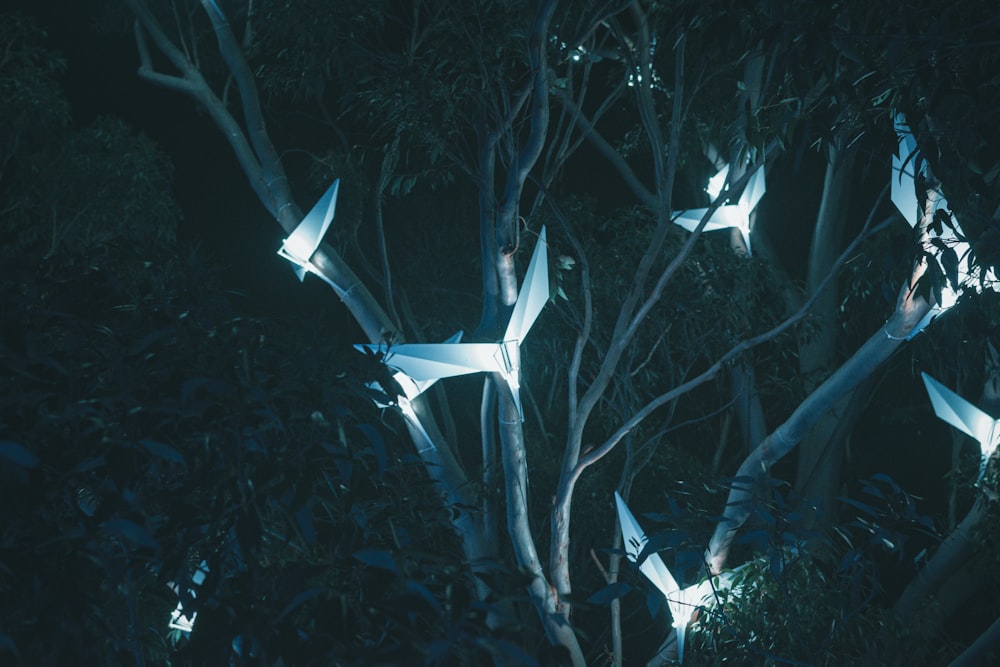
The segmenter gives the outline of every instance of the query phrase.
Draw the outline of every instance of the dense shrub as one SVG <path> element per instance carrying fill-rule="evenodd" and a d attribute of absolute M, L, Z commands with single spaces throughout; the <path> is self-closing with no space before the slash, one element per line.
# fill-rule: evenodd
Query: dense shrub
<path fill-rule="evenodd" d="M 341 359 L 304 323 L 283 323 L 241 316 L 239 300 L 215 287 L 196 253 L 182 259 L 165 249 L 154 263 L 130 247 L 105 246 L 97 253 L 61 252 L 41 264 L 8 263 L 1 276 L 3 345 L 0 355 L 0 497 L 6 517 L 0 539 L 0 651 L 6 664 L 221 664 L 241 662 L 306 665 L 443 662 L 472 659 L 484 641 L 484 610 L 468 598 L 469 583 L 447 524 L 448 515 L 419 464 L 383 425 L 364 388 L 365 359 Z M 166 584 L 174 581 L 184 592 L 202 559 L 210 571 L 195 600 L 184 597 L 186 611 L 199 612 L 190 640 L 166 625 L 178 598 Z"/>

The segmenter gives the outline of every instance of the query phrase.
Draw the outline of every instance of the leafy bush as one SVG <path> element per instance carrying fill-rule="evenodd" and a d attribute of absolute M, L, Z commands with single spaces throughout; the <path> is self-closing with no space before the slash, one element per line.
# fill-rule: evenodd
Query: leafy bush
<path fill-rule="evenodd" d="M 105 247 L 100 268 L 78 254 L 63 252 L 38 265 L 8 263 L 0 276 L 3 345 L 0 349 L 0 499 L 8 515 L 0 539 L 0 649 L 6 664 L 224 664 L 250 660 L 264 664 L 436 663 L 473 660 L 490 643 L 483 620 L 489 609 L 474 602 L 443 507 L 417 460 L 383 428 L 362 384 L 365 359 L 337 359 L 305 323 L 280 323 L 242 316 L 231 296 L 214 287 L 196 253 L 182 259 L 165 250 L 155 264 L 128 245 Z M 178 599 L 168 582 L 182 590 L 185 612 L 199 614 L 190 640 L 166 625 Z M 204 559 L 210 572 L 193 599 L 186 595 L 195 567 Z"/>

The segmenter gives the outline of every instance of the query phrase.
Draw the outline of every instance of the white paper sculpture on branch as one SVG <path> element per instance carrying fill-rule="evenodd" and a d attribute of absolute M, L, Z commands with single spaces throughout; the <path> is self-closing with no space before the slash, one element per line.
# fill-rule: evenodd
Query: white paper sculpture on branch
<path fill-rule="evenodd" d="M 176 608 L 171 614 L 168 626 L 171 629 L 176 629 L 188 634 L 192 631 L 197 617 L 197 612 L 192 612 L 189 616 L 184 613 L 182 603 L 179 601 Z M 206 561 L 202 560 L 191 579 L 192 583 L 197 587 L 200 587 L 206 578 L 209 571 Z M 193 598 L 197 597 L 195 588 L 188 590 L 189 595 Z M 178 593 L 178 587 L 174 584 L 169 584 L 170 588 Z"/>
<path fill-rule="evenodd" d="M 996 419 L 988 415 L 977 407 L 941 384 L 926 373 L 921 374 L 936 414 L 939 418 L 978 441 L 981 449 L 981 461 L 976 485 L 980 484 L 989 460 L 996 450 L 1000 439 L 1000 419 Z"/>
<path fill-rule="evenodd" d="M 520 398 L 520 345 L 548 300 L 549 290 L 546 232 L 543 226 L 528 266 L 504 336 L 500 342 L 479 343 L 404 344 L 388 347 L 384 363 L 418 383 L 478 372 L 495 372 L 502 375 L 510 389 L 520 417 L 523 421 L 523 409 Z M 380 351 L 379 345 L 366 344 L 354 346 L 360 350 Z"/>
<path fill-rule="evenodd" d="M 915 140 L 902 115 L 896 115 L 894 128 L 898 138 L 898 149 L 892 160 L 891 200 L 911 227 L 918 226 L 924 214 L 924 201 L 918 196 L 915 175 L 919 174 L 930 182 L 934 181 L 928 166 L 920 155 Z M 942 225 L 941 233 L 926 240 L 928 250 L 934 249 L 939 256 L 943 251 L 929 239 L 936 238 L 947 247 L 954 251 L 957 258 L 957 285 L 947 284 L 942 286 L 941 303 L 937 304 L 911 332 L 910 338 L 921 330 L 933 318 L 952 307 L 957 301 L 960 287 L 980 290 L 980 268 L 971 264 L 970 244 L 962 239 L 964 235 L 956 217 L 951 215 L 952 226 Z M 948 200 L 939 192 L 934 200 L 932 213 L 939 211 L 948 211 Z M 984 283 L 994 289 L 997 281 L 991 269 L 985 277 Z"/>
<path fill-rule="evenodd" d="M 721 204 L 711 215 L 702 231 L 710 231 L 736 227 L 740 232 L 749 253 L 750 250 L 750 224 L 751 214 L 766 191 L 766 184 L 763 164 L 750 177 L 744 190 L 737 202 Z M 708 212 L 710 208 L 699 208 L 674 212 L 673 222 L 690 231 L 694 231 Z M 713 201 L 723 194 L 730 167 L 726 165 L 710 179 L 706 192 L 712 197 Z"/>
<path fill-rule="evenodd" d="M 282 244 L 278 251 L 280 256 L 290 261 L 300 281 L 303 281 L 307 273 L 312 273 L 331 286 L 340 297 L 345 297 L 347 292 L 327 277 L 312 263 L 311 259 L 327 232 L 334 218 L 339 189 L 340 179 L 336 179 L 330 187 Z"/>
<path fill-rule="evenodd" d="M 711 581 L 707 579 L 700 583 L 681 589 L 677 582 L 657 553 L 650 553 L 639 566 L 640 571 L 658 588 L 665 597 L 672 616 L 677 639 L 678 662 L 683 662 L 684 642 L 687 627 L 695 610 L 707 600 L 711 600 L 713 593 Z M 647 537 L 622 498 L 616 490 L 615 496 L 625 551 L 630 561 L 636 563 L 647 541 Z"/>

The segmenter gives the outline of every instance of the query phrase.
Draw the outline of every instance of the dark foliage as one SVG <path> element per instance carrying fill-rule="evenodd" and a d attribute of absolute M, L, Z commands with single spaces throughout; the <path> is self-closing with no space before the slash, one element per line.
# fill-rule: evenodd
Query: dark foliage
<path fill-rule="evenodd" d="M 318 337 L 310 341 L 299 327 L 240 316 L 237 300 L 213 286 L 196 254 L 181 259 L 164 250 L 156 263 L 112 246 L 98 266 L 80 254 L 62 253 L 41 264 L 9 263 L 1 276 L 3 345 L 0 349 L 0 470 L 5 521 L 0 544 L 0 650 L 5 664 L 36 665 L 79 664 L 435 664 L 472 661 L 485 643 L 482 607 L 473 602 L 439 499 L 431 492 L 421 467 L 378 422 L 353 361 L 337 360 Z M 183 595 L 185 611 L 199 612 L 190 641 L 166 626 L 177 599 L 168 582 L 187 592 L 197 564 L 204 559 L 210 571 L 195 600 Z"/>

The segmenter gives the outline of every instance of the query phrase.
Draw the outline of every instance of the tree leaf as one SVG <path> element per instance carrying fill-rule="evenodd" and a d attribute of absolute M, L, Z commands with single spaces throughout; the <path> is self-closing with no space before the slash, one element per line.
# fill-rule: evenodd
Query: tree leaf
<path fill-rule="evenodd" d="M 959 286 L 959 277 L 958 273 L 959 263 L 959 258 L 953 247 L 947 247 L 941 252 L 940 259 L 942 267 L 950 285 L 957 289 Z"/>
<path fill-rule="evenodd" d="M 294 597 L 278 616 L 275 621 L 280 621 L 286 617 L 292 612 L 306 602 L 323 594 L 325 589 L 316 587 L 298 593 Z"/>
<path fill-rule="evenodd" d="M 384 440 L 381 434 L 373 425 L 366 423 L 360 423 L 358 428 L 365 436 L 371 446 L 370 450 L 374 454 L 376 461 L 377 469 L 376 473 L 379 479 L 383 478 L 387 463 L 387 453 Z"/>
<path fill-rule="evenodd" d="M 363 549 L 354 553 L 353 557 L 357 560 L 369 566 L 386 570 L 395 574 L 399 573 L 398 567 L 391 555 L 387 551 L 378 549 Z"/>
<path fill-rule="evenodd" d="M 162 459 L 183 465 L 186 465 L 186 459 L 179 451 L 168 445 L 151 439 L 143 439 L 138 442 L 144 449 L 152 455 Z"/>
<path fill-rule="evenodd" d="M 610 584 L 600 589 L 591 595 L 587 600 L 588 604 L 603 605 L 608 605 L 613 601 L 622 597 L 631 591 L 634 588 L 626 582 L 619 581 Z"/>
<path fill-rule="evenodd" d="M 160 546 L 156 539 L 144 528 L 131 520 L 125 519 L 114 519 L 103 522 L 101 525 L 102 529 L 108 534 L 125 540 L 137 546 L 145 547 L 154 550 L 159 550 Z"/>
<path fill-rule="evenodd" d="M 23 468 L 29 469 L 33 469 L 39 465 L 40 459 L 32 452 L 21 444 L 10 441 L 0 441 L 0 458 L 6 459 L 10 462 Z"/>

